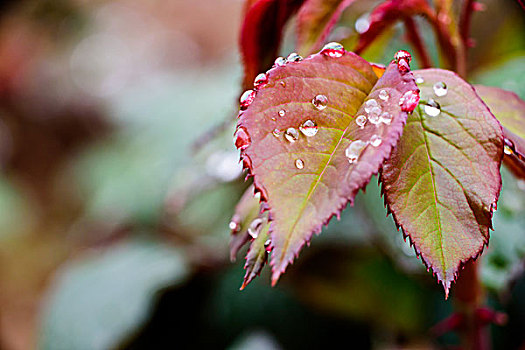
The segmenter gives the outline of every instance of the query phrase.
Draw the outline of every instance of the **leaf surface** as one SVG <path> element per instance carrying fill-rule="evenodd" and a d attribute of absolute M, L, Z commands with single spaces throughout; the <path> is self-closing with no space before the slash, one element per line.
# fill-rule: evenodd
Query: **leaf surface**
<path fill-rule="evenodd" d="M 254 195 L 254 187 L 252 184 L 244 193 L 236 206 L 234 214 L 230 222 L 231 235 L 230 244 L 230 259 L 232 262 L 236 260 L 236 256 L 239 250 L 252 239 L 248 231 L 250 225 L 256 218 L 260 217 L 260 194 Z"/>
<path fill-rule="evenodd" d="M 279 277 L 314 232 L 318 233 L 333 215 L 338 215 L 348 202 L 352 202 L 357 192 L 366 185 L 396 144 L 402 131 L 407 115 L 399 105 L 400 98 L 406 93 L 417 94 L 417 87 L 411 73 L 401 73 L 392 61 L 379 81 L 370 64 L 355 54 L 347 52 L 340 57 L 332 57 L 322 52 L 300 61 L 273 68 L 267 72 L 268 82 L 259 88 L 253 101 L 245 111 L 241 113 L 238 125 L 237 140 L 241 134 L 246 142 L 236 142 L 241 147 L 245 163 L 249 165 L 256 189 L 260 190 L 270 209 L 271 224 L 270 229 L 273 249 L 271 257 L 272 271 L 272 284 L 276 283 Z M 376 101 L 380 110 L 389 114 L 392 118 L 389 124 L 379 122 L 376 126 L 368 120 L 362 129 L 356 122 L 356 117 L 360 115 L 370 116 L 365 110 L 364 101 L 372 99 Z M 365 145 L 356 162 L 350 163 L 346 149 L 355 141 L 362 141 Z M 314 122 L 318 131 L 312 137 L 298 130 L 308 121 Z M 326 108 L 318 108 L 311 102 L 318 96 L 327 97 Z M 383 89 L 388 95 L 387 102 L 377 98 Z M 293 142 L 291 135 L 295 135 L 298 139 Z"/>
<path fill-rule="evenodd" d="M 267 249 L 267 244 L 270 239 L 269 228 L 269 222 L 265 219 L 262 225 L 263 225 L 258 235 L 252 242 L 246 257 L 246 262 L 244 267 L 246 271 L 244 278 L 244 281 L 240 289 L 242 290 L 256 277 L 260 274 L 263 268 L 267 262 L 269 253 Z"/>
<path fill-rule="evenodd" d="M 320 48 L 339 19 L 344 11 L 354 0 L 306 0 L 300 9 L 297 16 L 297 49 L 300 54 L 309 54 Z"/>
<path fill-rule="evenodd" d="M 427 266 L 432 269 L 444 287 L 447 294 L 461 264 L 478 256 L 488 242 L 492 216 L 501 188 L 501 178 L 499 170 L 503 153 L 503 138 L 501 126 L 471 86 L 452 72 L 439 69 L 428 69 L 413 72 L 417 79 L 425 79 L 421 85 L 421 103 L 408 120 L 402 136 L 390 159 L 385 162 L 381 176 L 385 201 L 396 222 L 404 231 Z M 425 107 L 426 103 L 432 105 L 430 98 L 440 105 L 440 112 L 436 115 L 436 111 Z M 446 95 L 439 89 L 434 89 L 434 83 L 446 83 Z"/>

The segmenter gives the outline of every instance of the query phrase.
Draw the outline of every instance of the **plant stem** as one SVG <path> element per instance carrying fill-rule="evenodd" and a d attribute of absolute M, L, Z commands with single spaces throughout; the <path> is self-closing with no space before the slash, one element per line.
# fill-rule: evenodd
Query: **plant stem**
<path fill-rule="evenodd" d="M 432 63 L 429 55 L 426 49 L 420 34 L 419 29 L 414 20 L 410 17 L 404 18 L 404 22 L 408 39 L 410 41 L 416 52 L 420 61 L 421 68 L 428 68 L 432 67 Z"/>

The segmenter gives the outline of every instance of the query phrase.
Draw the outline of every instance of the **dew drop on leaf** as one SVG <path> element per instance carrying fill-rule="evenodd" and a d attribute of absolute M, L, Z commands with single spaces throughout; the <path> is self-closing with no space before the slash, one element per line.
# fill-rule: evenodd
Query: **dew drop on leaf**
<path fill-rule="evenodd" d="M 270 253 L 272 249 L 271 244 L 271 239 L 268 239 L 264 244 L 264 245 L 266 252 Z"/>
<path fill-rule="evenodd" d="M 284 117 L 286 113 L 285 110 L 280 110 L 278 113 L 278 114 L 280 117 Z"/>
<path fill-rule="evenodd" d="M 513 154 L 513 150 L 509 146 L 505 145 L 504 148 L 504 153 L 507 155 L 511 155 Z"/>
<path fill-rule="evenodd" d="M 254 88 L 257 89 L 261 87 L 266 84 L 267 84 L 268 80 L 268 75 L 265 73 L 261 73 L 257 75 L 254 81 Z"/>
<path fill-rule="evenodd" d="M 382 142 L 382 140 L 380 136 L 374 134 L 371 138 L 370 140 L 370 144 L 374 147 L 378 147 Z"/>
<path fill-rule="evenodd" d="M 296 141 L 299 137 L 299 133 L 295 128 L 291 127 L 287 129 L 285 133 L 285 137 L 288 141 L 292 143 Z"/>
<path fill-rule="evenodd" d="M 306 120 L 299 128 L 300 130 L 305 136 L 310 137 L 314 136 L 316 135 L 318 131 L 318 127 L 314 121 L 310 120 Z"/>
<path fill-rule="evenodd" d="M 286 83 L 283 81 L 281 81 L 280 84 L 282 87 L 286 87 Z"/>
<path fill-rule="evenodd" d="M 240 218 L 237 214 L 233 216 L 228 226 L 229 226 L 229 228 L 232 232 L 232 234 L 238 233 L 239 232 L 241 227 L 240 224 Z"/>
<path fill-rule="evenodd" d="M 379 93 L 379 98 L 384 101 L 388 101 L 389 97 L 389 93 L 386 90 L 382 89 Z"/>
<path fill-rule="evenodd" d="M 399 103 L 400 107 L 401 105 L 401 110 L 405 112 L 411 112 L 415 109 L 419 102 L 420 96 L 419 97 L 419 92 L 416 90 L 410 90 L 412 91 L 408 91 L 400 98 Z"/>
<path fill-rule="evenodd" d="M 241 95 L 240 100 L 240 109 L 243 110 L 247 109 L 252 102 L 254 101 L 255 97 L 256 94 L 254 90 L 247 90 Z"/>
<path fill-rule="evenodd" d="M 304 167 L 304 161 L 300 159 L 296 159 L 295 162 L 295 164 L 296 168 L 301 169 L 305 168 Z"/>
<path fill-rule="evenodd" d="M 272 132 L 273 136 L 278 137 L 282 136 L 281 135 L 281 130 L 280 130 L 276 128 L 276 130 L 275 128 Z"/>
<path fill-rule="evenodd" d="M 387 112 L 383 112 L 380 116 L 380 122 L 384 123 L 388 125 L 390 125 L 392 120 L 392 116 L 391 114 Z"/>
<path fill-rule="evenodd" d="M 447 93 L 447 85 L 443 82 L 438 82 L 433 85 L 433 90 L 436 96 L 441 97 L 445 96 Z"/>
<path fill-rule="evenodd" d="M 346 157 L 347 157 L 350 164 L 352 164 L 356 162 L 364 148 L 366 147 L 367 143 L 360 140 L 355 140 L 346 148 L 345 153 Z"/>
<path fill-rule="evenodd" d="M 378 104 L 376 100 L 374 99 L 370 99 L 365 102 L 365 108 L 364 108 L 366 113 L 370 113 L 371 109 L 375 107 L 378 107 Z"/>
<path fill-rule="evenodd" d="M 342 57 L 345 53 L 345 51 L 343 45 L 339 43 L 335 42 L 330 42 L 323 47 L 321 51 L 321 54 L 325 56 L 333 58 L 337 58 Z"/>
<path fill-rule="evenodd" d="M 294 52 L 293 53 L 289 53 L 291 54 L 286 58 L 287 62 L 299 62 L 303 60 L 303 58 L 298 54 Z"/>
<path fill-rule="evenodd" d="M 367 120 L 366 116 L 362 115 L 360 115 L 356 117 L 356 123 L 361 129 L 364 128 L 365 123 L 366 125 Z"/>
<path fill-rule="evenodd" d="M 381 122 L 381 118 L 380 115 L 382 111 L 380 107 L 378 106 L 371 108 L 368 116 L 368 120 L 373 124 L 376 125 L 380 123 Z"/>
<path fill-rule="evenodd" d="M 285 58 L 283 57 L 277 57 L 275 61 L 274 62 L 274 67 L 279 67 L 284 66 L 287 62 Z"/>
<path fill-rule="evenodd" d="M 325 95 L 319 94 L 312 99 L 312 103 L 316 109 L 317 108 L 319 110 L 324 110 L 327 106 L 328 102 L 328 98 Z"/>
<path fill-rule="evenodd" d="M 250 236 L 254 239 L 256 239 L 257 238 L 262 226 L 262 219 L 260 218 L 255 218 L 251 223 L 248 229 L 248 232 Z"/>
<path fill-rule="evenodd" d="M 251 141 L 250 137 L 245 128 L 241 126 L 237 130 L 235 134 L 235 145 L 239 150 L 243 150 L 247 148 L 251 143 Z"/>
<path fill-rule="evenodd" d="M 434 100 L 431 97 L 426 103 L 424 106 L 424 113 L 431 117 L 435 117 L 439 115 L 441 110 L 440 108 L 441 108 L 439 104 Z"/>
<path fill-rule="evenodd" d="M 410 68 L 410 63 L 412 58 L 410 53 L 404 50 L 399 50 L 395 55 L 394 57 L 396 62 L 398 66 L 398 70 L 403 73 L 409 72 Z"/>
<path fill-rule="evenodd" d="M 421 76 L 416 76 L 415 80 L 416 84 L 423 84 L 424 82 L 424 78 Z"/>

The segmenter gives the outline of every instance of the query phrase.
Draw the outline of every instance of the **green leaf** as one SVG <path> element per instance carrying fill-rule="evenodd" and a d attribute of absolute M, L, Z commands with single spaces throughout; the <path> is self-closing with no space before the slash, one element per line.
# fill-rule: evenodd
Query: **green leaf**
<path fill-rule="evenodd" d="M 386 203 L 396 222 L 409 237 L 416 251 L 422 258 L 427 267 L 431 268 L 444 287 L 447 294 L 461 264 L 477 257 L 488 243 L 492 212 L 495 208 L 501 186 L 501 176 L 499 170 L 503 153 L 503 138 L 501 126 L 471 86 L 452 72 L 439 69 L 414 71 L 417 81 L 424 80 L 419 86 L 421 90 L 421 102 L 413 114 L 409 117 L 403 134 L 390 159 L 385 162 L 381 177 Z M 432 99 L 440 105 L 440 109 L 431 109 Z M 447 88 L 433 88 L 439 87 L 442 82 Z"/>
<path fill-rule="evenodd" d="M 244 160 L 254 178 L 255 187 L 269 206 L 271 222 L 270 230 L 273 249 L 271 259 L 273 285 L 314 232 L 319 233 L 323 225 L 342 210 L 369 181 L 372 175 L 377 173 L 382 163 L 390 154 L 402 131 L 407 115 L 400 107 L 400 100 L 405 94 L 414 98 L 416 105 L 419 97 L 417 88 L 411 72 L 404 73 L 392 61 L 379 81 L 370 64 L 355 54 L 336 49 L 326 49 L 299 62 L 290 62 L 283 66 L 277 66 L 267 72 L 267 81 L 251 94 L 247 93 L 240 106 L 248 109 L 241 111 L 236 136 L 236 145 L 241 149 Z M 378 117 L 382 112 L 384 119 L 372 118 L 376 124 L 365 118 L 366 124 L 362 128 L 355 122 L 360 115 L 372 117 L 375 112 Z M 362 103 L 372 99 L 378 104 L 370 115 Z M 380 93 L 385 100 L 379 98 Z"/>

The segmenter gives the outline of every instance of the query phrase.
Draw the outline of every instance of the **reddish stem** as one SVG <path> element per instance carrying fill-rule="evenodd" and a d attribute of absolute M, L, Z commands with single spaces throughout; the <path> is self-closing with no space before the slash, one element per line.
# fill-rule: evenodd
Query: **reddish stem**
<path fill-rule="evenodd" d="M 408 39 L 414 48 L 416 52 L 420 62 L 422 68 L 428 68 L 432 67 L 432 63 L 429 55 L 426 49 L 420 34 L 419 29 L 412 17 L 408 17 L 404 19 L 404 22 Z"/>
<path fill-rule="evenodd" d="M 470 26 L 471 22 L 472 14 L 474 10 L 474 0 L 465 0 L 462 12 L 459 23 L 459 28 L 460 36 L 465 47 L 468 47 L 469 36 L 470 32 Z"/>

